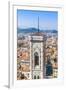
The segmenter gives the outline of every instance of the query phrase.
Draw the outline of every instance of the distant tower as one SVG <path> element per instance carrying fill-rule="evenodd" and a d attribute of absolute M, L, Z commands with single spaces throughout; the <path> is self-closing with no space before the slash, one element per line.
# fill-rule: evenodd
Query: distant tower
<path fill-rule="evenodd" d="M 30 70 L 31 72 L 30 73 L 31 79 L 43 79 L 44 77 L 44 52 L 43 54 L 44 50 L 44 35 L 40 32 L 39 31 L 39 16 L 38 19 L 38 32 L 31 35 L 30 38 Z"/>
<path fill-rule="evenodd" d="M 38 33 L 39 31 L 39 16 L 38 18 Z"/>

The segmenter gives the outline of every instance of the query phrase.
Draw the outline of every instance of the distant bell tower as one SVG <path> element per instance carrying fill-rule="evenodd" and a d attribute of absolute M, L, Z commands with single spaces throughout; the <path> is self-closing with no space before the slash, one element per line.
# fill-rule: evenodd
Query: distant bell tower
<path fill-rule="evenodd" d="M 44 77 L 44 52 L 43 54 L 44 50 L 44 35 L 40 32 L 39 31 L 39 16 L 38 19 L 38 32 L 36 32 L 30 35 L 30 75 L 31 79 L 43 79 Z"/>

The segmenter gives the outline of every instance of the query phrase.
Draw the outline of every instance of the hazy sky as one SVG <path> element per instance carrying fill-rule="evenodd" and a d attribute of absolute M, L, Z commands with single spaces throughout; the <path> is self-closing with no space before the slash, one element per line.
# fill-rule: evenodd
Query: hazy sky
<path fill-rule="evenodd" d="M 39 29 L 45 29 L 43 30 L 47 29 L 52 30 L 53 29 L 57 30 L 58 22 L 58 14 L 55 10 L 55 12 L 51 11 L 39 11 L 25 10 L 19 10 L 18 8 L 17 13 L 17 17 L 18 21 L 17 25 L 19 25 L 16 27 L 24 29 L 22 28 L 30 28 L 35 27 L 33 28 L 38 28 L 38 15 L 39 17 Z"/>

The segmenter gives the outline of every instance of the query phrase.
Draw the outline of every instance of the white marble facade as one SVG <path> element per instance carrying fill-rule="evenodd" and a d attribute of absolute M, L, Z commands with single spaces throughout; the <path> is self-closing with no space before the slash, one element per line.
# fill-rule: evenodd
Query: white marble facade
<path fill-rule="evenodd" d="M 44 47 L 44 36 L 42 35 L 40 35 L 36 34 L 38 35 L 33 35 L 29 36 L 30 40 L 30 78 L 33 79 L 43 79 L 44 77 L 44 53 L 43 55 Z"/>

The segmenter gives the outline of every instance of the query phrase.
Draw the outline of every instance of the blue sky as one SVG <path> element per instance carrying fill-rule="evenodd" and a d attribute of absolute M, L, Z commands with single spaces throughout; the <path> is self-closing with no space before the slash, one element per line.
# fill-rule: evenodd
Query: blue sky
<path fill-rule="evenodd" d="M 49 30 L 53 30 L 53 29 L 57 30 L 58 24 L 58 13 L 55 11 L 36 11 L 32 10 L 34 11 L 30 10 L 19 10 L 18 8 L 17 13 L 17 20 L 18 20 L 17 24 L 18 26 L 17 27 L 22 29 L 25 28 L 30 28 L 35 27 L 33 28 L 38 28 L 38 15 L 39 17 L 39 29 L 46 30 L 46 29 Z"/>

